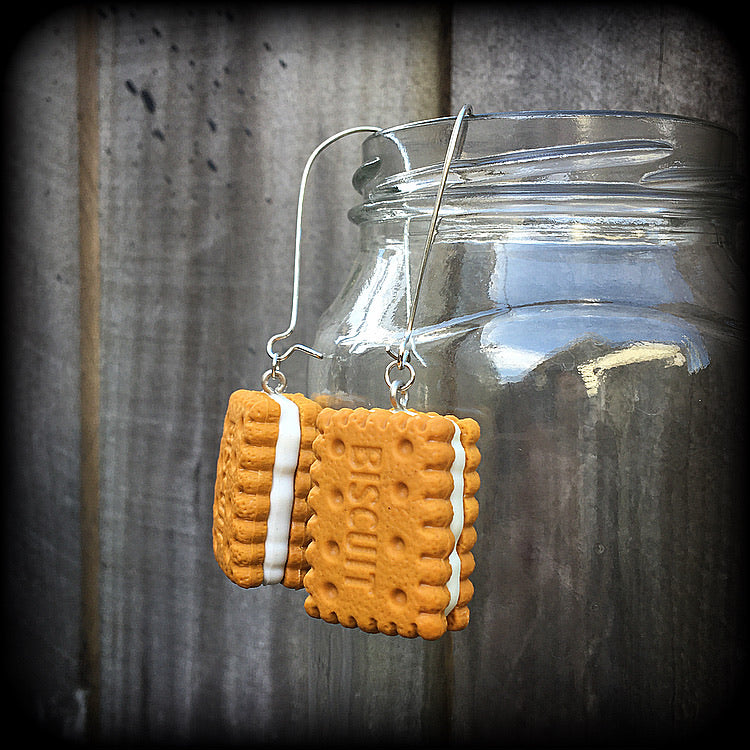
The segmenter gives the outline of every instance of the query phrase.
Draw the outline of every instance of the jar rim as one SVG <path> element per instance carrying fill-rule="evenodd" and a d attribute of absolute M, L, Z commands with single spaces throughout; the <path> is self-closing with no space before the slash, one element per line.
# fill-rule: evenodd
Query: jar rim
<path fill-rule="evenodd" d="M 454 198 L 471 199 L 472 195 L 495 196 L 506 204 L 516 196 L 522 201 L 532 192 L 538 197 L 588 196 L 606 207 L 609 189 L 613 200 L 625 190 L 629 195 L 629 210 L 639 213 L 639 198 L 646 199 L 651 214 L 655 198 L 662 197 L 679 202 L 689 214 L 707 209 L 706 198 L 713 207 L 737 201 L 742 191 L 737 137 L 726 128 L 704 120 L 679 115 L 621 110 L 534 110 L 473 115 L 467 122 L 460 151 L 454 157 L 444 199 L 446 205 Z M 394 207 L 394 199 L 409 199 L 411 208 L 435 195 L 454 118 L 443 117 L 409 123 L 373 133 L 362 144 L 363 161 L 351 180 L 365 201 L 356 215 L 373 217 L 379 206 Z"/>
<path fill-rule="evenodd" d="M 638 110 L 598 109 L 564 110 L 515 110 L 490 112 L 471 114 L 471 120 L 497 120 L 518 121 L 543 119 L 547 120 L 588 117 L 597 118 L 621 118 L 652 119 L 656 121 L 670 121 L 712 128 L 723 131 L 736 138 L 735 133 L 729 128 L 707 119 L 673 113 Z M 455 120 L 454 116 L 444 116 L 412 121 L 394 126 L 390 126 L 370 135 L 366 140 L 372 139 L 387 133 L 391 133 L 438 124 L 452 124 Z"/>

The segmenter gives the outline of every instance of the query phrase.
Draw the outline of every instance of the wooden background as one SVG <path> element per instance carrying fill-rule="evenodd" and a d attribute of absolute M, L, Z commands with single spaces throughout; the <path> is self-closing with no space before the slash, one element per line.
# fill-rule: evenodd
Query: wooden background
<path fill-rule="evenodd" d="M 126 741 L 240 741 L 246 744 L 311 739 L 434 741 L 440 737 L 475 739 L 474 726 L 489 726 L 481 705 L 466 707 L 449 637 L 433 645 L 369 636 L 311 621 L 301 610 L 303 594 L 275 587 L 247 593 L 226 581 L 211 556 L 210 528 L 215 462 L 226 399 L 234 387 L 254 387 L 266 365 L 265 340 L 288 321 L 295 206 L 301 169 L 309 152 L 329 134 L 357 124 L 391 125 L 453 113 L 465 102 L 479 112 L 527 109 L 627 109 L 660 111 L 711 119 L 745 135 L 745 80 L 740 54 L 723 19 L 677 6 L 515 5 L 445 5 L 116 5 L 48 13 L 15 39 L 4 62 L 5 311 L 10 357 L 7 422 L 10 470 L 3 529 L 6 681 L 17 699 L 10 719 L 60 738 Z M 345 213 L 357 200 L 349 182 L 360 155 L 356 136 L 320 161 L 312 176 L 305 223 L 301 339 L 310 341 L 317 318 L 337 293 L 357 239 Z"/>

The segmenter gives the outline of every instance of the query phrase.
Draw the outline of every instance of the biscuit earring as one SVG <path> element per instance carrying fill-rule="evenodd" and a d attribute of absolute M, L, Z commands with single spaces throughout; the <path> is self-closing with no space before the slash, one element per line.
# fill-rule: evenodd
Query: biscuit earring
<path fill-rule="evenodd" d="M 312 487 L 308 500 L 313 513 L 307 525 L 311 538 L 307 551 L 308 571 L 303 581 L 308 593 L 304 606 L 310 616 L 364 631 L 434 640 L 449 630 L 462 630 L 468 623 L 473 586 L 468 577 L 474 569 L 473 548 L 478 505 L 474 496 L 479 487 L 479 425 L 474 420 L 408 410 L 406 393 L 415 380 L 415 371 L 409 361 L 414 315 L 451 161 L 460 141 L 465 116 L 472 111 L 466 105 L 457 116 L 448 147 L 405 335 L 385 370 L 385 381 L 390 390 L 392 409 L 322 409 L 317 421 L 318 431 L 313 447 L 316 459 L 311 468 Z"/>
<path fill-rule="evenodd" d="M 274 346 L 291 335 L 296 325 L 298 312 L 301 222 L 305 187 L 312 163 L 322 150 L 338 139 L 355 132 L 377 132 L 379 127 L 359 126 L 337 133 L 318 146 L 308 159 L 302 175 L 297 212 L 291 318 L 287 330 L 269 338 L 266 350 L 273 364 L 262 376 L 260 391 L 237 390 L 229 398 L 220 445 L 214 494 L 212 535 L 214 555 L 221 569 L 231 581 L 244 588 L 280 583 L 289 588 L 300 589 L 308 567 L 305 552 L 309 539 L 306 526 L 310 513 L 307 498 L 310 487 L 309 470 L 313 460 L 312 443 L 317 434 L 316 420 L 322 406 L 300 393 L 285 393 L 287 381 L 279 366 L 296 350 L 319 359 L 324 355 L 309 347 L 296 343 L 281 353 L 275 351 Z"/>

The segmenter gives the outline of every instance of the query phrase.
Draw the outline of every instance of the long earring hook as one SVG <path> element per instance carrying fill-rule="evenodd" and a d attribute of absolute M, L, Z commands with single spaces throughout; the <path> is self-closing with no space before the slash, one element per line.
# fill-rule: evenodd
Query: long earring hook
<path fill-rule="evenodd" d="M 270 337 L 267 343 L 266 350 L 272 361 L 272 367 L 263 375 L 262 382 L 263 387 L 268 393 L 272 390 L 268 384 L 272 378 L 280 384 L 273 391 L 282 392 L 286 385 L 286 380 L 278 365 L 285 360 L 295 351 L 299 351 L 321 360 L 323 354 L 310 347 L 297 343 L 288 348 L 282 353 L 275 352 L 273 346 L 278 342 L 289 337 L 293 332 L 297 323 L 299 300 L 300 258 L 302 217 L 304 198 L 308 176 L 314 161 L 322 151 L 335 142 L 351 134 L 366 132 L 375 133 L 382 129 L 374 126 L 356 126 L 339 132 L 331 136 L 324 141 L 310 154 L 303 170 L 298 197 L 296 224 L 292 301 L 289 325 L 286 330 Z"/>
<path fill-rule="evenodd" d="M 389 363 L 385 372 L 385 380 L 391 391 L 391 400 L 394 407 L 406 408 L 406 391 L 415 381 L 415 371 L 409 360 L 409 353 L 407 349 L 411 341 L 417 307 L 427 262 L 439 218 L 439 212 L 449 173 L 450 167 L 456 153 L 462 150 L 466 135 L 465 118 L 472 115 L 472 107 L 466 103 L 457 114 L 447 148 L 430 223 L 426 238 L 416 285 L 404 337 L 399 346 L 397 354 L 392 353 L 389 349 L 385 350 L 395 361 Z M 391 380 L 391 372 L 395 369 L 410 371 L 408 378 L 405 382 Z"/>

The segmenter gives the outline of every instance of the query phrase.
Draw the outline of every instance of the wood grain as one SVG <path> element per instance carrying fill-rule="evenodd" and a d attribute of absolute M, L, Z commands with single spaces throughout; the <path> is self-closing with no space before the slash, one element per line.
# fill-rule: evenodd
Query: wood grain
<path fill-rule="evenodd" d="M 596 7 L 586 4 L 549 5 L 543 2 L 498 7 L 465 5 L 454 9 L 451 92 L 454 111 L 468 100 L 476 112 L 603 109 L 660 112 L 710 120 L 728 128 L 744 138 L 746 98 L 744 61 L 731 26 L 719 13 L 682 6 L 644 6 Z"/>
<path fill-rule="evenodd" d="M 289 312 L 295 211 L 300 175 L 309 152 L 330 134 L 355 124 L 388 124 L 436 115 L 445 60 L 437 54 L 440 18 L 421 9 L 407 18 L 393 9 L 374 16 L 362 9 L 306 7 L 275 11 L 197 7 L 120 10 L 100 19 L 101 227 L 102 321 L 101 344 L 101 572 L 102 734 L 119 739 L 183 740 L 207 737 L 282 743 L 314 733 L 368 732 L 419 738 L 425 721 L 444 710 L 443 702 L 425 704 L 426 689 L 442 671 L 436 649 L 426 652 L 401 645 L 388 648 L 315 626 L 302 608 L 304 593 L 275 587 L 247 593 L 225 580 L 211 552 L 211 502 L 221 427 L 229 393 L 237 387 L 257 388 L 267 364 L 266 338 L 286 326 Z M 349 180 L 359 161 L 358 139 L 333 147 L 312 171 L 305 213 L 299 339 L 310 343 L 317 316 L 337 292 L 358 241 L 345 212 L 357 199 Z M 304 390 L 304 361 L 297 357 L 286 370 L 291 391 Z M 403 712 L 396 720 L 390 713 L 394 700 Z"/>
<path fill-rule="evenodd" d="M 81 656 L 81 678 L 86 697 L 86 735 L 96 738 L 100 722 L 100 658 L 99 565 L 100 561 L 99 496 L 100 446 L 99 416 L 100 411 L 100 289 L 99 202 L 99 104 L 96 16 L 92 8 L 84 8 L 76 16 L 76 70 L 78 117 L 78 173 L 80 358 L 81 450 L 80 482 L 82 635 Z"/>
<path fill-rule="evenodd" d="M 74 13 L 50 14 L 16 39 L 3 72 L 4 323 L 7 339 L 6 441 L 9 470 L 3 505 L 2 562 L 4 617 L 4 676 L 9 689 L 2 717 L 31 737 L 41 732 L 66 741 L 83 737 L 87 698 L 81 682 L 81 529 L 80 525 L 81 457 L 78 176 L 76 69 L 76 33 Z"/>
<path fill-rule="evenodd" d="M 519 734 L 536 721 L 537 736 L 592 716 L 616 718 L 612 696 L 593 683 L 594 661 L 634 646 L 632 632 L 618 628 L 602 596 L 623 574 L 609 550 L 656 544 L 644 570 L 628 571 L 648 590 L 654 565 L 685 562 L 678 534 L 695 531 L 695 507 L 684 516 L 686 525 L 649 537 L 645 526 L 666 530 L 667 521 L 633 501 L 623 512 L 621 532 L 599 540 L 605 551 L 584 545 L 554 563 L 535 541 L 521 557 L 488 554 L 518 597 L 503 610 L 499 588 L 471 609 L 480 638 L 460 641 L 451 634 L 435 643 L 377 638 L 311 620 L 303 611 L 304 594 L 276 587 L 250 593 L 225 580 L 211 554 L 211 494 L 223 416 L 229 393 L 237 387 L 255 387 L 268 362 L 263 349 L 268 336 L 286 327 L 291 291 L 294 218 L 301 168 L 311 150 L 332 133 L 359 124 L 386 126 L 448 114 L 467 101 L 477 112 L 515 109 L 643 108 L 714 119 L 744 135 L 744 74 L 726 34 L 706 16 L 657 6 L 653 10 L 533 5 L 458 5 L 449 12 L 426 6 L 153 6 L 112 4 L 96 8 L 96 48 L 91 27 L 77 33 L 72 10 L 44 18 L 15 47 L 6 78 L 7 136 L 8 329 L 11 330 L 12 478 L 6 507 L 4 570 L 8 611 L 13 613 L 8 671 L 25 712 L 18 715 L 55 735 L 80 740 L 93 721 L 102 739 L 141 742 L 295 743 L 300 740 L 438 743 L 448 736 L 458 740 L 496 739 L 500 728 Z M 360 159 L 356 137 L 332 150 L 316 165 L 309 184 L 304 229 L 299 339 L 311 343 L 317 318 L 335 296 L 357 254 L 359 235 L 345 214 L 357 199 L 349 180 Z M 555 449 L 551 461 L 561 471 L 570 466 L 579 436 L 526 435 L 529 448 L 516 470 L 528 494 L 555 487 L 540 469 L 548 459 L 533 446 L 544 441 Z M 608 500 L 585 518 L 592 528 L 611 529 L 618 503 L 607 472 L 591 470 L 585 481 L 600 484 Z M 676 712 L 694 710 L 698 697 L 676 672 L 660 676 L 658 697 L 672 696 Z M 622 674 L 641 687 L 657 649 L 646 647 L 642 661 L 600 663 L 613 686 Z M 545 405 L 518 393 L 520 410 L 501 405 L 507 430 L 520 434 L 524 418 Z M 656 609 L 644 610 L 661 645 L 686 626 Z M 561 616 L 570 632 L 583 632 L 587 642 L 543 653 Z M 619 436 L 605 430 L 589 434 L 604 457 L 615 440 L 637 442 L 638 424 Z M 719 690 L 714 671 L 686 646 L 679 658 Z M 520 536 L 529 530 L 502 503 L 485 532 L 513 523 Z M 686 562 L 694 566 L 697 584 L 685 597 L 698 597 L 710 584 L 694 561 L 712 558 L 710 548 Z M 305 360 L 292 360 L 287 372 L 292 390 L 304 390 Z M 647 692 L 633 688 L 630 705 L 653 719 Z M 579 572 L 568 588 L 552 584 L 564 562 Z M 554 530 L 555 512 L 571 514 L 570 498 L 555 509 L 535 509 Z M 713 477 L 693 445 L 691 477 Z M 535 600 L 529 571 L 535 569 L 549 584 Z M 625 588 L 616 605 L 639 607 Z M 503 652 L 491 651 L 491 638 L 506 639 Z M 715 520 L 719 531 L 731 527 L 730 514 Z M 583 599 L 591 605 L 583 617 L 572 606 Z M 492 585 L 478 564 L 479 589 Z M 685 510 L 674 487 L 673 508 Z"/>
<path fill-rule="evenodd" d="M 737 487 L 722 467 L 725 460 L 740 460 L 730 440 L 720 462 L 709 461 L 700 436 L 720 424 L 731 430 L 731 411 L 742 409 L 741 385 L 729 376 L 700 375 L 689 386 L 671 383 L 644 413 L 628 414 L 627 406 L 637 386 L 629 381 L 612 384 L 622 389 L 612 408 L 617 416 L 604 418 L 594 411 L 572 414 L 575 384 L 549 369 L 548 399 L 518 383 L 487 408 L 499 417 L 497 445 L 482 445 L 489 462 L 498 462 L 507 473 L 495 495 L 480 497 L 477 591 L 471 617 L 478 636 L 471 642 L 456 639 L 453 656 L 455 667 L 454 737 L 458 741 L 488 743 L 500 736 L 509 743 L 594 742 L 640 736 L 663 741 L 695 731 L 720 731 L 737 695 L 737 673 L 743 671 L 737 618 L 725 616 L 741 599 L 740 536 L 733 532 L 740 516 Z M 473 104 L 475 111 L 574 109 L 611 109 L 664 112 L 714 121 L 745 137 L 745 81 L 740 55 L 727 28 L 710 15 L 679 7 L 605 7 L 534 4 L 456 7 L 453 22 L 452 105 Z M 654 448 L 645 461 L 634 461 L 644 443 Z M 648 400 L 649 380 L 644 373 L 639 397 Z M 708 497 L 722 498 L 720 508 L 705 504 Z M 721 404 L 709 395 L 718 389 L 724 394 Z"/>

